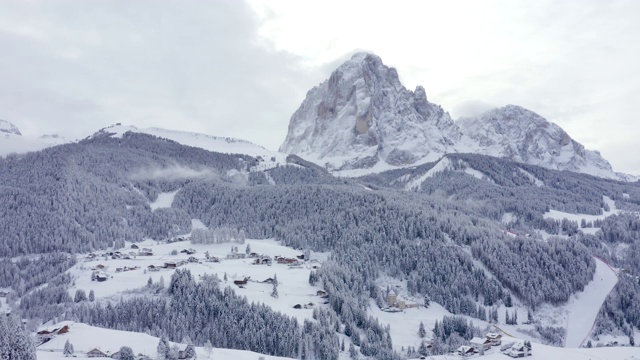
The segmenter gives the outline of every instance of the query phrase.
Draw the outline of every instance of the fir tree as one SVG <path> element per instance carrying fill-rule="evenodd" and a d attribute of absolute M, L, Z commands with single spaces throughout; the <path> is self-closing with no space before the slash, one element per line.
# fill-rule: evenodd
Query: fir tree
<path fill-rule="evenodd" d="M 165 336 L 162 336 L 159 341 L 157 348 L 157 359 L 160 360 L 167 360 L 169 354 L 170 348 L 168 340 Z"/>
<path fill-rule="evenodd" d="M 122 346 L 119 351 L 119 360 L 135 360 L 135 356 L 133 351 L 131 347 L 126 346 Z"/>
<path fill-rule="evenodd" d="M 418 335 L 421 337 L 419 338 L 424 338 L 426 335 L 426 330 L 423 322 L 421 321 L 419 326 Z"/>
<path fill-rule="evenodd" d="M 204 347 L 207 354 L 207 358 L 210 359 L 211 359 L 212 354 L 213 350 L 213 346 L 210 340 L 208 338 L 207 340 Z"/>
<path fill-rule="evenodd" d="M 68 338 L 65 342 L 63 350 L 63 353 L 65 357 L 68 357 L 74 354 L 74 348 L 73 345 L 69 342 Z"/>
<path fill-rule="evenodd" d="M 350 343 L 349 349 L 349 353 L 350 359 L 354 360 L 358 359 L 358 352 L 355 347 L 353 343 Z"/>

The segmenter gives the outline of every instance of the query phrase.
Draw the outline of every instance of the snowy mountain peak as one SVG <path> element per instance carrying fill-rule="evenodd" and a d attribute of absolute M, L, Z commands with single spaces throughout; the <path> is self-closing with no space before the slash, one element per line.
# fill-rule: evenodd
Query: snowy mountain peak
<path fill-rule="evenodd" d="M 566 170 L 591 174 L 597 176 L 612 178 L 618 177 L 612 170 L 611 165 L 596 151 L 587 150 L 583 145 L 575 141 L 561 128 L 557 125 L 548 121 L 543 117 L 523 107 L 512 105 L 490 110 L 477 117 L 460 119 L 457 124 L 470 142 L 476 153 L 506 158 L 519 162 L 536 165 L 559 170 Z"/>
<path fill-rule="evenodd" d="M 428 102 L 424 88 L 419 87 L 414 91 L 407 90 L 401 83 L 396 70 L 385 65 L 378 56 L 367 53 L 357 53 L 335 70 L 326 81 L 310 90 L 299 109 L 292 115 L 287 136 L 279 151 L 298 155 L 335 170 L 370 168 L 381 163 L 393 166 L 409 165 L 425 157 L 434 159 L 451 150 L 451 146 L 460 138 L 461 134 L 449 115 L 439 106 Z"/>
<path fill-rule="evenodd" d="M 378 56 L 368 53 L 356 53 L 333 72 L 327 80 L 310 90 L 302 104 L 291 117 L 288 133 L 279 151 L 297 155 L 342 175 L 354 176 L 433 161 L 448 153 L 474 153 L 507 158 L 515 161 L 553 169 L 580 172 L 602 177 L 631 181 L 636 178 L 627 175 L 614 173 L 609 163 L 596 151 L 591 151 L 572 139 L 563 129 L 537 114 L 520 106 L 510 105 L 488 111 L 476 117 L 462 119 L 454 123 L 448 113 L 439 106 L 428 101 L 425 89 L 421 85 L 411 92 L 401 84 L 396 70 L 385 65 Z"/>
<path fill-rule="evenodd" d="M 20 136 L 22 135 L 18 128 L 10 122 L 3 120 L 0 119 L 0 133 L 7 135 L 8 134 L 16 135 Z"/>

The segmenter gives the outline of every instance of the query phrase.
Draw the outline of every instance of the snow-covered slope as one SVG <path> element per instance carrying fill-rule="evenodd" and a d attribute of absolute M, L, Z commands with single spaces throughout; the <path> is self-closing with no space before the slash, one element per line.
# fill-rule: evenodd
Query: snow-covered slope
<path fill-rule="evenodd" d="M 248 155 L 252 157 L 261 157 L 265 162 L 282 163 L 286 163 L 286 154 L 276 152 L 268 150 L 260 146 L 244 140 L 225 137 L 218 137 L 199 133 L 170 130 L 159 128 L 138 128 L 134 126 L 128 126 L 117 124 L 102 129 L 94 135 L 103 134 L 110 134 L 114 137 L 121 137 L 124 133 L 129 132 L 142 133 L 174 141 L 184 145 L 201 148 L 210 151 L 229 154 L 241 154 Z"/>
<path fill-rule="evenodd" d="M 620 178 L 613 171 L 610 164 L 596 151 L 586 150 L 584 146 L 574 140 L 561 128 L 557 125 L 548 121 L 540 115 L 519 106 L 509 105 L 488 111 L 475 118 L 463 118 L 456 122 L 465 136 L 461 143 L 466 145 L 470 152 L 505 158 L 515 161 L 554 169 L 585 173 L 606 178 Z"/>
<path fill-rule="evenodd" d="M 380 161 L 393 165 L 409 165 L 425 157 L 435 160 L 444 153 L 451 151 L 452 145 L 460 138 L 460 134 L 449 115 L 439 106 L 428 102 L 423 87 L 417 87 L 415 91 L 408 90 L 400 82 L 396 70 L 383 64 L 380 58 L 372 54 L 358 53 L 333 72 L 329 79 L 309 91 L 301 106 L 292 116 L 287 136 L 279 151 L 299 155 L 320 165 L 328 164 L 331 169 L 371 168 Z"/>
<path fill-rule="evenodd" d="M 67 340 L 74 346 L 73 358 L 88 358 L 86 353 L 96 348 L 110 356 L 118 351 L 123 346 L 131 347 L 135 354 L 143 354 L 153 359 L 157 358 L 157 349 L 159 338 L 143 333 L 115 330 L 96 327 L 70 321 L 64 321 L 41 329 L 46 330 L 59 329 L 68 325 L 69 333 L 56 335 L 50 340 L 37 348 L 37 359 L 42 360 L 61 360 L 66 358 L 63 353 L 64 345 Z M 289 359 L 287 358 L 264 355 L 250 351 L 230 349 L 213 348 L 211 354 L 207 353 L 206 349 L 202 347 L 196 347 L 197 358 L 204 359 L 222 359 L 255 360 L 261 357 L 265 359 Z M 182 351 L 187 344 L 174 343 L 170 342 L 171 346 L 176 345 Z"/>
<path fill-rule="evenodd" d="M 418 86 L 415 91 L 408 90 L 401 84 L 396 70 L 383 64 L 380 58 L 372 54 L 357 53 L 333 72 L 329 79 L 309 91 L 304 101 L 291 118 L 287 136 L 279 151 L 298 155 L 319 165 L 324 166 L 342 176 L 356 176 L 371 173 L 433 161 L 447 153 L 474 153 L 507 158 L 515 161 L 558 170 L 566 170 L 626 181 L 636 181 L 635 177 L 614 172 L 608 162 L 596 151 L 588 150 L 569 136 L 564 130 L 532 111 L 513 105 L 491 110 L 477 117 L 464 119 L 454 122 L 440 106 L 427 101 L 424 88 Z"/>

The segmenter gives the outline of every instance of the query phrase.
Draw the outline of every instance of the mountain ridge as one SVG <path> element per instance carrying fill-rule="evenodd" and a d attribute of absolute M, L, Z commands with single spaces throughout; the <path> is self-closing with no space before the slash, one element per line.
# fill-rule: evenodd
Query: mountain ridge
<path fill-rule="evenodd" d="M 477 116 L 453 120 L 441 106 L 428 101 L 424 88 L 420 85 L 412 92 L 401 84 L 396 70 L 383 64 L 379 56 L 367 53 L 357 53 L 333 71 L 328 79 L 310 90 L 301 105 L 291 117 L 288 132 L 279 151 L 298 155 L 340 175 L 362 174 L 415 165 L 435 160 L 449 153 L 474 153 L 507 158 L 522 163 L 542 166 L 552 169 L 579 172 L 606 178 L 628 181 L 638 180 L 633 176 L 614 172 L 610 164 L 596 151 L 586 149 L 559 126 L 532 111 L 516 105 L 510 105 L 490 110 Z"/>

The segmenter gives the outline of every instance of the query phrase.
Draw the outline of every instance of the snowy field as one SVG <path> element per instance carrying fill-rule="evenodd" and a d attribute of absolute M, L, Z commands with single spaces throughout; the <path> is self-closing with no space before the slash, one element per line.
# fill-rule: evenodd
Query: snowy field
<path fill-rule="evenodd" d="M 168 244 L 148 240 L 135 244 L 141 248 L 145 247 L 153 250 L 154 256 L 137 256 L 131 259 L 116 259 L 101 257 L 88 261 L 81 261 L 69 270 L 75 280 L 75 285 L 69 290 L 72 298 L 77 289 L 83 289 L 88 294 L 90 290 L 94 291 L 96 299 L 113 297 L 119 299 L 120 295 L 130 293 L 135 289 L 145 286 L 150 277 L 155 284 L 162 278 L 166 286 L 175 270 L 162 268 L 158 271 L 147 271 L 149 265 L 162 266 L 165 262 L 185 260 L 192 256 L 198 259 L 198 263 L 188 263 L 178 268 L 190 270 L 196 279 L 203 274 L 216 274 L 221 280 L 221 287 L 232 286 L 239 295 L 246 296 L 249 302 L 254 301 L 264 303 L 275 310 L 297 318 L 301 323 L 306 319 L 311 319 L 312 309 L 293 309 L 296 304 L 310 304 L 319 305 L 324 301 L 315 294 L 320 288 L 309 285 L 308 280 L 313 266 L 320 266 L 328 254 L 311 252 L 311 261 L 300 267 L 292 267 L 274 262 L 272 266 L 252 264 L 255 259 L 224 259 L 234 245 L 240 252 L 244 253 L 246 246 L 250 246 L 252 252 L 273 257 L 277 255 L 290 258 L 302 254 L 297 250 L 283 246 L 273 240 L 253 240 L 247 239 L 244 244 L 228 243 L 207 245 L 193 244 L 189 241 L 176 242 Z M 101 271 L 108 276 L 108 281 L 100 282 L 91 280 L 92 269 L 99 265 L 106 267 Z M 270 297 L 273 285 L 261 282 L 276 275 L 279 283 L 278 288 L 279 298 Z M 243 289 L 233 285 L 233 280 L 241 280 L 247 277 L 251 279 Z M 220 258 L 220 262 L 204 262 L 206 250 L 212 256 Z M 181 253 L 182 249 L 193 249 L 197 252 L 192 255 Z M 117 268 L 139 268 L 134 270 L 117 272 Z M 177 251 L 178 255 L 171 255 L 173 250 Z M 228 280 L 224 281 L 225 273 Z"/>
<path fill-rule="evenodd" d="M 610 198 L 606 196 L 603 196 L 603 201 L 609 206 L 609 211 L 605 211 L 603 208 L 603 214 L 599 215 L 579 214 L 575 214 L 563 212 L 555 210 L 551 210 L 543 214 L 543 218 L 547 219 L 548 218 L 558 220 L 566 219 L 577 222 L 579 225 L 583 219 L 587 222 L 591 222 L 595 220 L 603 220 L 608 217 L 617 214 L 621 211 L 616 208 L 615 201 Z"/>
<path fill-rule="evenodd" d="M 142 333 L 113 330 L 90 326 L 85 324 L 66 321 L 47 327 L 53 329 L 68 325 L 70 329 L 68 333 L 56 336 L 50 341 L 39 346 L 37 350 L 37 359 L 42 360 L 57 360 L 66 359 L 63 354 L 64 343 L 68 340 L 74 347 L 74 357 L 87 359 L 86 352 L 97 349 L 109 355 L 115 353 L 123 346 L 130 346 L 135 354 L 143 354 L 155 359 L 157 355 L 158 338 Z M 265 360 L 288 359 L 288 358 L 264 355 L 249 351 L 215 348 L 209 355 L 204 347 L 196 347 L 197 359 L 221 360 L 225 359 L 250 360 L 257 360 L 262 356 Z M 183 351 L 187 344 L 182 344 L 170 342 L 171 346 L 176 345 Z"/>

